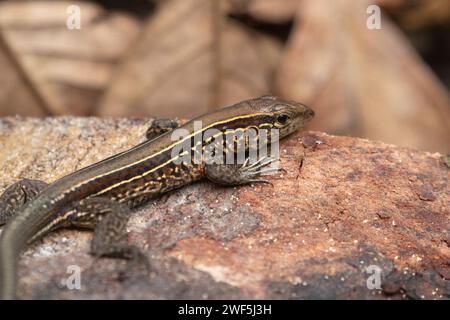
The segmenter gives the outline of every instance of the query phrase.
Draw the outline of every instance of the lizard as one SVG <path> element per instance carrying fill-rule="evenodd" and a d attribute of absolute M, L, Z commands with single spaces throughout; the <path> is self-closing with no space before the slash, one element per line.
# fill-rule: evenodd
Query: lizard
<path fill-rule="evenodd" d="M 167 192 L 205 178 L 215 183 L 230 186 L 242 185 L 257 182 L 269 182 L 260 178 L 262 172 L 270 172 L 272 168 L 263 168 L 274 160 L 264 161 L 260 159 L 250 165 L 247 154 L 244 164 L 236 164 L 176 161 L 172 151 L 182 143 L 194 140 L 208 129 L 215 129 L 220 135 L 253 129 L 258 133 L 263 129 L 276 129 L 281 139 L 303 127 L 315 115 L 312 109 L 300 103 L 271 96 L 264 96 L 248 100 L 202 115 L 182 125 L 178 120 L 163 119 L 155 120 L 147 131 L 146 140 L 136 146 L 65 176 L 50 184 L 37 180 L 23 179 L 9 186 L 0 197 L 0 225 L 5 224 L 0 236 L 0 299 L 16 299 L 17 276 L 16 271 L 21 252 L 32 242 L 59 228 L 73 227 L 89 229 L 94 231 L 89 252 L 96 257 L 112 257 L 143 261 L 148 269 L 148 262 L 145 255 L 137 246 L 128 244 L 124 239 L 126 232 L 126 225 L 133 209 L 150 201 Z M 188 131 L 187 135 L 175 141 L 171 134 L 177 127 Z M 207 146 L 208 141 L 204 138 L 199 145 L 202 150 Z M 198 130 L 194 125 L 194 121 L 202 121 L 202 127 Z"/>

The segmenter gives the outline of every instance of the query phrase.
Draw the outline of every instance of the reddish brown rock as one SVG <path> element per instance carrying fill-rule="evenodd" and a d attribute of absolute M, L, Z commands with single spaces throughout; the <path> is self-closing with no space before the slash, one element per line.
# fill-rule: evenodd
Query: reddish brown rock
<path fill-rule="evenodd" d="M 271 178 L 274 186 L 260 185 L 231 188 L 218 187 L 208 182 L 198 183 L 169 194 L 137 211 L 129 222 L 129 242 L 138 245 L 152 260 L 153 272 L 148 278 L 139 266 L 126 274 L 121 271 L 128 266 L 122 261 L 106 259 L 95 262 L 88 254 L 91 232 L 64 230 L 52 234 L 28 248 L 20 262 L 19 296 L 26 299 L 35 298 L 104 298 L 108 299 L 135 298 L 155 299 L 190 298 L 208 299 L 229 298 L 273 298 L 277 299 L 332 298 L 392 299 L 405 298 L 448 299 L 450 295 L 450 190 L 448 184 L 450 172 L 442 156 L 356 138 L 331 136 L 320 132 L 303 132 L 290 137 L 281 144 L 281 164 L 288 174 Z M 0 119 L 0 193 L 8 185 L 21 178 L 43 179 L 50 182 L 68 173 L 141 142 L 149 120 L 74 118 L 52 118 L 43 120 L 16 118 Z M 64 284 L 68 276 L 67 267 L 76 264 L 81 270 L 81 290 L 69 290 Z M 370 267 L 381 271 L 381 289 L 367 289 Z"/>

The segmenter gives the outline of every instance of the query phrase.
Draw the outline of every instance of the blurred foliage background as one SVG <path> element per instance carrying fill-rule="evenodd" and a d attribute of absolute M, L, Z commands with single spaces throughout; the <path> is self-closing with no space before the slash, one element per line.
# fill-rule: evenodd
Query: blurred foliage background
<path fill-rule="evenodd" d="M 450 83 L 450 0 L 234 0 L 18 1 L 9 0 L 0 2 L 0 116 L 50 116 L 65 115 L 88 116 L 166 117 L 189 118 L 235 102 L 265 94 L 274 94 L 310 105 L 316 112 L 316 117 L 309 128 L 330 133 L 364 137 L 419 149 L 446 153 L 450 151 L 450 101 L 448 91 Z M 382 9 L 382 30 L 369 30 L 366 25 L 368 4 L 378 4 Z M 76 4 L 81 8 L 81 30 L 69 30 L 66 26 L 68 6 Z"/>

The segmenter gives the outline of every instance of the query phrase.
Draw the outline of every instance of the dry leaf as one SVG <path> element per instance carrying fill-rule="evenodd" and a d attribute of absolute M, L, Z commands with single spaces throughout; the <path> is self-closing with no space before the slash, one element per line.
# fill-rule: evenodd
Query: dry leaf
<path fill-rule="evenodd" d="M 299 0 L 228 0 L 231 5 L 231 9 L 232 11 L 241 13 L 244 12 L 252 16 L 257 19 L 268 22 L 273 23 L 284 23 L 292 20 L 295 16 L 297 5 L 298 7 Z"/>
<path fill-rule="evenodd" d="M 45 107 L 39 94 L 35 91 L 33 86 L 22 70 L 20 65 L 17 64 L 9 48 L 4 41 L 0 31 L 0 112 L 0 116 L 4 116 L 14 114 L 32 116 L 42 116 L 47 114 Z"/>
<path fill-rule="evenodd" d="M 0 3 L 0 27 L 8 44 L 12 49 L 20 65 L 35 85 L 52 114 L 65 114 L 84 115 L 93 113 L 93 109 L 99 97 L 110 81 L 114 67 L 121 58 L 139 31 L 139 24 L 135 19 L 123 14 L 114 14 L 108 15 L 97 5 L 85 2 L 47 1 L 22 2 L 15 1 Z M 71 5 L 79 5 L 81 12 L 81 30 L 69 30 L 66 25 L 67 14 L 66 10 Z"/>
<path fill-rule="evenodd" d="M 400 15 L 399 21 L 402 26 L 409 29 L 426 27 L 426 26 L 438 24 L 450 24 L 450 0 L 426 0 L 428 1 L 423 1 L 408 10 Z"/>
<path fill-rule="evenodd" d="M 450 23 L 450 0 L 418 0 L 414 1 L 406 0 L 378 0 L 377 3 L 389 10 L 391 14 L 398 18 L 398 20 L 402 27 L 409 29 L 417 29 L 427 27 L 427 26 L 440 24 L 445 25 Z"/>
<path fill-rule="evenodd" d="M 368 2 L 363 1 L 337 0 L 332 2 L 325 0 L 302 0 L 298 12 L 297 22 L 288 44 L 277 78 L 278 91 L 284 96 L 311 104 L 317 112 L 313 128 L 333 133 L 361 136 L 425 150 L 447 151 L 450 144 L 450 102 L 448 93 L 415 53 L 403 36 L 387 19 L 382 19 L 382 30 L 369 30 L 366 26 Z"/>
<path fill-rule="evenodd" d="M 67 14 L 67 8 L 71 5 L 76 5 L 82 8 L 82 23 L 89 23 L 99 15 L 99 8 L 97 5 L 87 2 L 82 3 L 78 1 L 18 1 L 5 1 L 0 4 L 0 20 L 2 27 L 9 28 L 31 28 L 56 27 L 65 26 L 68 15 Z"/>
<path fill-rule="evenodd" d="M 278 60 L 280 49 L 279 43 L 265 36 L 252 32 L 239 24 L 228 20 L 221 9 L 217 7 L 219 1 L 201 0 L 174 0 L 163 2 L 155 15 L 149 21 L 137 46 L 119 70 L 112 85 L 102 100 L 99 115 L 191 117 L 224 105 L 268 92 L 272 73 Z"/>

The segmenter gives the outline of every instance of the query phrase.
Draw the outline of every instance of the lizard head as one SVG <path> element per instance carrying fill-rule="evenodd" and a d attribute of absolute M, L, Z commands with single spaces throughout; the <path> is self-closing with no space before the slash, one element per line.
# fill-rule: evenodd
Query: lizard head
<path fill-rule="evenodd" d="M 273 96 L 264 96 L 259 98 L 248 101 L 248 102 L 253 109 L 264 114 L 264 116 L 261 120 L 265 121 L 272 124 L 273 128 L 279 129 L 280 139 L 300 129 L 314 117 L 314 111 L 309 107 L 294 101 L 289 101 Z"/>

